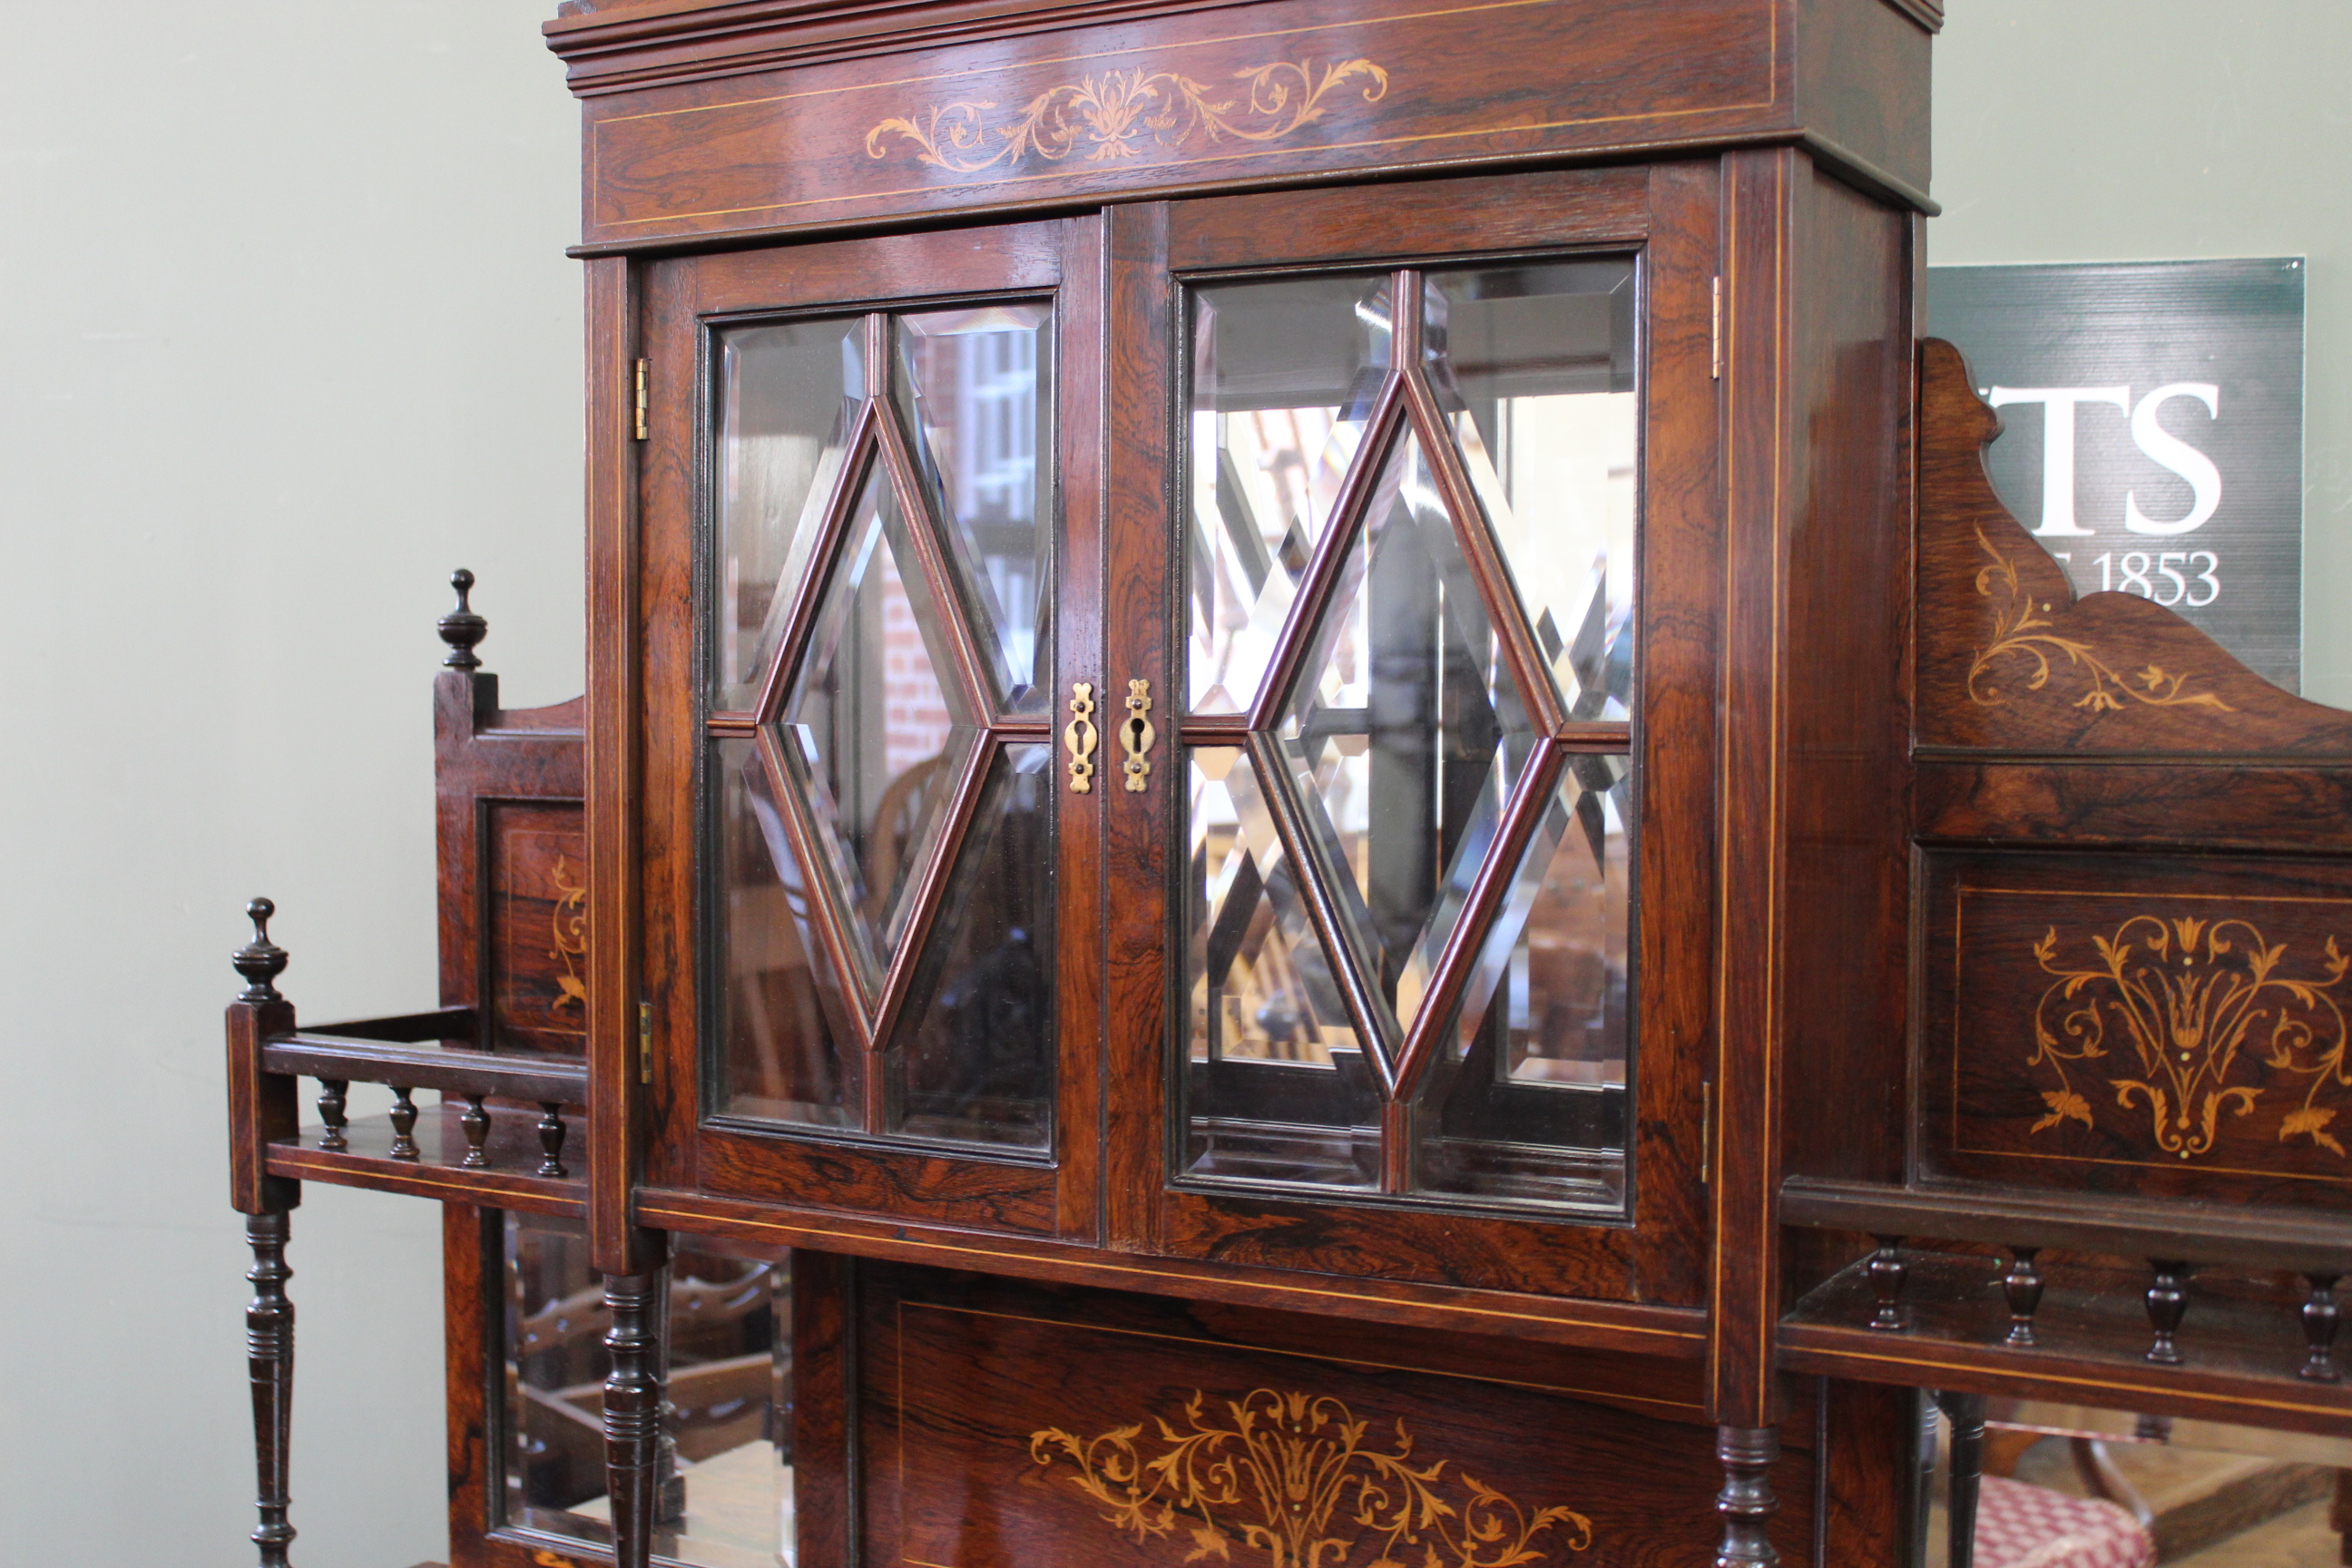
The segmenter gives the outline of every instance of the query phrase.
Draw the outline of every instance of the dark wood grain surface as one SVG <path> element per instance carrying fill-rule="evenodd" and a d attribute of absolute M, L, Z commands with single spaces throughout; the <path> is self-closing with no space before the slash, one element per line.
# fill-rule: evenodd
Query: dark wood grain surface
<path fill-rule="evenodd" d="M 1937 853 L 1927 862 L 1920 1079 L 1920 1172 L 2030 1187 L 2295 1205 L 2352 1205 L 2352 1162 L 2341 1135 L 2352 1120 L 2342 1075 L 2352 953 L 2352 865 L 2325 860 L 2096 852 L 2057 855 Z"/>
<path fill-rule="evenodd" d="M 1348 1508 L 1260 1520 L 1244 1479 L 1237 1501 L 1173 1508 L 1161 1530 L 1157 1506 L 1136 1531 L 1115 1468 L 1123 1451 L 1149 1459 L 1191 1438 L 1254 1423 L 1261 1455 L 1292 1451 L 1332 1479 L 1352 1469 L 1378 1477 L 1391 1507 L 1421 1490 L 1456 1510 L 1444 1528 L 1495 1525 L 1540 1563 L 1686 1563 L 1704 1556 L 1714 1529 L 1706 1501 L 1717 1487 L 1713 1429 L 1697 1420 L 1696 1379 L 1666 1370 L 1644 1390 L 1622 1359 L 1493 1348 L 1487 1356 L 1459 1338 L 1329 1332 L 1314 1344 L 1295 1321 L 1094 1291 L 1050 1291 L 974 1277 L 868 1267 L 861 1298 L 866 1561 L 949 1565 L 1051 1562 L 1179 1563 L 1219 1532 L 1235 1562 L 1263 1562 L 1266 1544 L 1244 1541 L 1250 1525 L 1356 1547 L 1323 1552 L 1329 1561 L 1369 1562 L 1386 1537 Z M 1772 1531 L 1792 1560 L 1810 1553 L 1814 1495 L 1810 1431 L 1796 1435 L 1774 1474 L 1786 1501 Z M 1439 1542 L 1435 1525 L 1412 1550 L 1388 1549 L 1408 1562 Z M 1376 1469 L 1373 1455 L 1411 1465 L 1415 1478 Z M 1220 1450 L 1247 1469 L 1239 1442 Z M 1536 1522 L 1551 1507 L 1578 1514 Z"/>
<path fill-rule="evenodd" d="M 688 237 L 838 226 L 912 212 L 999 212 L 1079 200 L 1616 150 L 1800 136 L 1861 180 L 1904 200 L 1925 200 L 1927 31 L 1913 14 L 1875 0 L 1680 0 L 1630 8 L 1587 0 L 1465 0 L 1368 7 L 1343 0 L 1280 0 L 1248 14 L 1178 2 L 1099 7 L 810 7 L 715 27 L 642 17 L 621 28 L 558 29 L 551 41 L 570 57 L 589 111 L 583 154 L 591 177 L 585 238 L 593 245 L 644 245 Z"/>

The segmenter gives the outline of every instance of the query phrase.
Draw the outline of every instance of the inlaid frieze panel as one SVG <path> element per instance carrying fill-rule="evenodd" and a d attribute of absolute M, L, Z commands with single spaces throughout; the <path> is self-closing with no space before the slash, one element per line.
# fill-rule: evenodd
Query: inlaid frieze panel
<path fill-rule="evenodd" d="M 1712 1495 L 1713 1428 L 1700 1424 L 1696 1367 L 1436 1335 L 1094 1291 L 1054 1290 L 972 1277 L 877 1266 L 865 1271 L 863 1290 L 865 1562 L 945 1568 L 986 1564 L 1231 1564 L 1234 1568 L 1504 1567 L 1683 1563 L 1707 1560 L 1714 1522 L 1687 1499 Z M 1775 1479 L 1784 1503 L 1773 1533 L 1794 1554 L 1811 1541 L 1812 1454 L 1792 1446 Z"/>
<path fill-rule="evenodd" d="M 2352 998 L 2352 866 L 2326 861 L 2084 855 L 1937 856 L 1931 862 L 1921 1068 L 1923 1173 L 2152 1195 L 2352 1205 L 2352 1066 L 2347 1059 Z"/>
<path fill-rule="evenodd" d="M 1794 51 L 1776 0 L 1710 0 L 1634 7 L 1582 0 L 1293 0 L 1238 13 L 1213 9 L 804 65 L 590 98 L 588 242 L 622 243 L 718 232 L 828 225 L 896 212 L 1003 209 L 1150 188 L 1166 191 L 1246 180 L 1493 159 L 1639 142 L 1675 142 L 1792 124 Z"/>

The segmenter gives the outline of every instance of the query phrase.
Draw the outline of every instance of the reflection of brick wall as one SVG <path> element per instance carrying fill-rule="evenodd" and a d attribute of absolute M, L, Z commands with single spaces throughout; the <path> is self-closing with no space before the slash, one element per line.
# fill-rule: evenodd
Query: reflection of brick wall
<path fill-rule="evenodd" d="M 893 781 L 911 767 L 942 752 L 951 720 L 892 553 L 884 548 L 882 555 L 885 768 Z"/>

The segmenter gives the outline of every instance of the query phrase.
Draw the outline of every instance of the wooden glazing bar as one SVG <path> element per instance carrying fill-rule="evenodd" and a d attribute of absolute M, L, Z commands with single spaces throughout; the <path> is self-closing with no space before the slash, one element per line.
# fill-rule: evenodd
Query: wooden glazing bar
<path fill-rule="evenodd" d="M 940 902 L 944 897 L 980 800 L 980 794 L 989 768 L 1000 750 L 1000 742 L 992 735 L 970 752 L 952 784 L 950 813 L 941 824 L 937 842 L 914 871 L 913 884 L 904 895 L 910 904 L 898 950 L 892 958 L 877 1004 L 869 1048 L 877 1052 L 887 1049 L 926 949 L 920 936 L 930 931 Z M 870 1121 L 867 1131 L 878 1133 L 887 1131 L 878 1118 Z M 872 1074 L 877 1079 L 883 1076 L 877 1064 Z M 875 1103 L 875 1090 L 869 1089 L 869 1103 Z"/>
<path fill-rule="evenodd" d="M 854 946 L 849 924 L 856 917 L 843 907 L 833 877 L 823 870 L 825 863 L 816 830 L 792 780 L 781 740 L 772 728 L 761 731 L 757 744 L 780 818 L 793 856 L 800 863 L 810 927 L 816 935 L 820 960 L 831 968 L 839 1005 L 827 1008 L 828 1022 L 855 1047 L 856 1056 L 879 1048 L 865 1008 L 872 1000 L 868 977 Z M 821 999 L 830 988 L 819 986 Z"/>
<path fill-rule="evenodd" d="M 1352 1024 L 1368 1047 L 1363 1054 L 1383 1097 L 1393 1100 L 1397 1088 L 1397 1058 L 1402 1044 L 1394 1037 L 1387 1001 L 1370 989 L 1364 977 L 1375 970 L 1358 954 L 1358 962 L 1336 962 L 1332 977 L 1341 993 Z M 1286 857 L 1295 868 L 1310 865 L 1311 828 L 1299 816 L 1286 791 L 1273 782 L 1287 766 L 1276 741 L 1261 731 L 1248 736 L 1248 756 L 1260 779 L 1263 795 Z M 1334 957 L 1357 952 L 1354 937 L 1345 916 L 1322 885 L 1322 878 L 1301 874 L 1297 878 L 1298 890 L 1318 940 Z"/>
<path fill-rule="evenodd" d="M 939 531 L 949 520 L 936 517 L 920 480 L 909 435 L 902 426 L 885 377 L 892 372 L 887 352 L 887 316 L 869 318 L 883 324 L 881 370 L 874 378 L 878 395 L 873 400 L 878 450 L 916 558 L 915 565 L 940 616 L 946 620 L 950 668 L 940 673 L 962 693 L 969 711 L 977 716 L 992 715 L 997 704 L 978 652 L 984 631 L 974 625 Z"/>
<path fill-rule="evenodd" d="M 1543 745 L 1524 767 L 1505 806 L 1496 834 L 1442 950 L 1425 996 L 1404 1038 L 1397 1068 L 1397 1099 L 1410 1100 L 1433 1061 L 1442 1057 L 1461 996 L 1481 958 L 1490 922 L 1517 877 L 1521 859 L 1568 765 L 1567 752 Z"/>
<path fill-rule="evenodd" d="M 835 486 L 822 513 L 817 541 L 810 551 L 805 574 L 794 586 L 785 626 L 768 669 L 763 673 L 754 721 L 772 722 L 782 710 L 791 679 L 804 656 L 822 601 L 837 563 L 856 505 L 879 454 L 870 449 L 879 415 L 876 395 L 869 395 L 854 420 L 843 447 L 848 456 L 835 477 Z"/>
<path fill-rule="evenodd" d="M 1490 622 L 1498 634 L 1505 662 L 1538 729 L 1546 735 L 1558 735 L 1568 721 L 1568 714 L 1549 668 L 1517 604 L 1517 588 L 1493 539 L 1490 526 L 1427 380 L 1419 350 L 1419 291 L 1417 272 L 1412 296 L 1413 352 L 1409 359 L 1400 353 L 1410 426 L 1419 437 L 1426 460 L 1450 512 L 1465 525 L 1460 530 L 1465 561 L 1486 601 Z M 1407 292 L 1400 282 L 1399 296 Z"/>
<path fill-rule="evenodd" d="M 1321 537 L 1315 543 L 1278 639 L 1276 656 L 1270 661 L 1246 719 L 1250 730 L 1271 731 L 1278 726 L 1292 687 L 1309 651 L 1315 623 L 1326 605 L 1359 531 L 1368 524 L 1362 514 L 1393 443 L 1400 438 L 1406 425 L 1402 376 L 1391 368 L 1366 419 L 1364 435 L 1333 503 Z"/>

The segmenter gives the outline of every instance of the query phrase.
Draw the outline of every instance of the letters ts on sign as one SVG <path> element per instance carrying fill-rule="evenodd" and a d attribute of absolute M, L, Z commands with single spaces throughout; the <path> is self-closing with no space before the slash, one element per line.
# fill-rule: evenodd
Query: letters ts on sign
<path fill-rule="evenodd" d="M 2219 468 L 2204 452 L 2162 427 L 2157 416 L 2166 402 L 2177 397 L 2200 400 L 2209 415 L 2219 418 L 2220 388 L 2212 383 L 2179 382 L 2158 387 L 2133 404 L 2129 386 L 2015 388 L 1997 385 L 1988 389 L 1988 401 L 1997 409 L 2013 404 L 2039 403 L 2044 406 L 2042 506 L 2037 535 L 2093 537 L 2095 531 L 2076 525 L 2075 515 L 2076 408 L 2084 403 L 2110 404 L 2129 416 L 2130 434 L 2140 451 L 2189 483 L 2191 492 L 2190 510 L 2177 521 L 2157 521 L 2142 510 L 2137 492 L 2126 494 L 2124 523 L 2128 530 L 2143 534 L 2173 535 L 2191 532 L 2214 517 L 2221 500 L 2222 480 Z"/>
<path fill-rule="evenodd" d="M 2004 433 L 1986 452 L 1987 471 L 2005 503 L 2067 569 L 2078 593 L 2135 592 L 2180 612 L 2259 673 L 2293 690 L 2298 684 L 2300 652 L 2304 268 L 2299 258 L 2189 262 L 1944 268 L 1928 269 L 1929 330 L 1959 344 L 1988 402 L 2004 414 Z"/>

